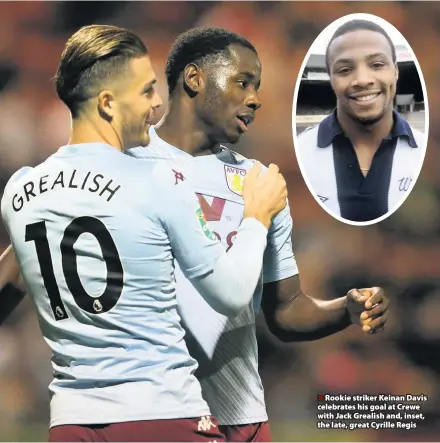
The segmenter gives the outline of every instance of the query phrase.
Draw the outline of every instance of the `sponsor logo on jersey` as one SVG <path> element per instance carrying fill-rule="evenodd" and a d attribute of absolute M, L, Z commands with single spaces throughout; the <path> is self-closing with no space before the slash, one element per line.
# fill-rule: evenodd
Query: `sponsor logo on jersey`
<path fill-rule="evenodd" d="M 179 181 L 182 181 L 182 183 L 185 179 L 184 175 L 181 172 L 174 169 L 172 169 L 174 173 L 175 177 L 175 185 L 177 185 Z"/>
<path fill-rule="evenodd" d="M 210 416 L 202 416 L 198 423 L 198 431 L 208 431 L 212 428 L 210 427 L 216 427 L 216 426 L 212 421 Z"/>
<path fill-rule="evenodd" d="M 245 175 L 246 177 L 247 170 L 227 165 L 224 166 L 225 169 L 226 181 L 229 189 L 236 194 L 242 196 L 243 182 Z"/>
<path fill-rule="evenodd" d="M 199 207 L 196 212 L 197 217 L 200 225 L 206 237 L 214 241 L 218 239 L 217 238 L 215 234 L 211 231 L 210 230 L 202 209 Z"/>

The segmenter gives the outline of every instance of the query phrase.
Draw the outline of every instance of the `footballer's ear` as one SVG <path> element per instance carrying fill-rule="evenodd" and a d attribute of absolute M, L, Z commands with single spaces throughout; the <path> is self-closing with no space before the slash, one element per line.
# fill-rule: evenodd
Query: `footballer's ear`
<path fill-rule="evenodd" d="M 97 100 L 98 102 L 97 104 L 99 113 L 102 117 L 108 121 L 112 120 L 115 114 L 116 108 L 116 103 L 113 92 L 109 90 L 104 90 L 99 93 Z"/>
<path fill-rule="evenodd" d="M 185 68 L 183 73 L 183 77 L 184 87 L 187 92 L 191 92 L 194 96 L 195 95 L 205 88 L 205 76 L 203 70 L 198 65 L 194 63 L 189 63 Z"/>

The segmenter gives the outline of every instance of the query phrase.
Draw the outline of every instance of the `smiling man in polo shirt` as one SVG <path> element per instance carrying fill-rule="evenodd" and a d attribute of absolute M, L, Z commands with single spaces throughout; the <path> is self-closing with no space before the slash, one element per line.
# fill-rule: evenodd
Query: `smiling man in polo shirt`
<path fill-rule="evenodd" d="M 318 125 L 303 132 L 298 138 L 297 153 L 302 172 L 312 193 L 316 195 L 332 214 L 353 222 L 365 222 L 377 219 L 400 206 L 412 188 L 421 168 L 426 146 L 425 135 L 411 127 L 393 108 L 398 74 L 395 48 L 388 34 L 376 23 L 364 20 L 352 20 L 339 27 L 331 39 L 326 52 L 326 63 L 331 85 L 337 100 L 336 110 Z"/>

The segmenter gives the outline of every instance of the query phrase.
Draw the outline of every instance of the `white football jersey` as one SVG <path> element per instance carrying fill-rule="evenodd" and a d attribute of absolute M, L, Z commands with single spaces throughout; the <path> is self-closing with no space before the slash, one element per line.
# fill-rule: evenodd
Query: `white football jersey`
<path fill-rule="evenodd" d="M 143 420 L 209 416 L 209 407 L 203 399 L 200 385 L 194 373 L 198 365 L 188 352 L 177 308 L 174 272 L 174 262 L 176 258 L 188 279 L 212 272 L 215 262 L 224 250 L 218 241 L 205 234 L 199 215 L 200 204 L 187 182 L 179 179 L 180 170 L 165 161 L 157 161 L 146 164 L 119 152 L 106 144 L 66 145 L 39 166 L 19 170 L 7 184 L 1 206 L 3 219 L 12 241 L 28 292 L 35 304 L 42 333 L 53 352 L 54 379 L 50 386 L 51 396 L 51 426 L 66 424 L 99 424 Z"/>
<path fill-rule="evenodd" d="M 289 206 L 274 219 L 268 234 L 268 243 L 264 257 L 263 274 L 255 292 L 252 303 L 237 317 L 230 319 L 214 311 L 200 296 L 176 265 L 177 296 L 180 312 L 187 332 L 186 339 L 191 355 L 200 363 L 196 374 L 202 385 L 203 395 L 213 413 L 222 425 L 236 425 L 267 421 L 263 387 L 258 370 L 258 354 L 255 324 L 255 317 L 260 308 L 263 284 L 288 278 L 298 273 L 291 242 L 292 223 Z M 220 154 L 193 157 L 160 139 L 153 128 L 150 130 L 151 142 L 147 149 L 135 148 L 128 153 L 144 160 L 153 160 L 159 158 L 171 158 L 178 169 L 185 171 L 187 177 L 200 200 L 202 209 L 211 229 L 227 249 L 232 246 L 236 232 L 241 222 L 243 214 L 243 200 L 241 196 L 242 181 L 253 162 L 225 149 Z"/>

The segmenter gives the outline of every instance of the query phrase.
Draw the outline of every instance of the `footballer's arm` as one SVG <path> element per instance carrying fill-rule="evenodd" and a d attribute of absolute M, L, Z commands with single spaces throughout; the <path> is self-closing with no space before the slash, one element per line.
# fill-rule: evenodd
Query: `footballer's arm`
<path fill-rule="evenodd" d="M 210 232 L 194 191 L 186 181 L 178 182 L 167 180 L 165 175 L 163 182 L 169 186 L 161 188 L 161 214 L 160 219 L 164 226 L 170 242 L 173 254 L 186 278 L 192 283 L 199 293 L 212 308 L 222 314 L 231 317 L 237 315 L 249 305 L 261 274 L 263 258 L 267 243 L 267 234 L 272 218 L 285 208 L 287 192 L 286 184 L 275 165 L 271 165 L 265 174 L 260 175 L 261 165 L 257 162 L 247 174 L 243 186 L 244 212 L 243 219 L 235 237 L 234 245 L 227 252 L 215 235 Z M 194 217 L 194 213 L 199 214 L 200 222 Z M 169 172 L 165 169 L 165 174 Z"/>
<path fill-rule="evenodd" d="M 1 325 L 4 321 L 13 311 L 17 307 L 24 297 L 25 293 L 19 288 L 20 284 L 20 271 L 12 246 L 9 246 L 0 257 L 0 323 Z"/>
<path fill-rule="evenodd" d="M 263 289 L 262 308 L 270 331 L 281 340 L 287 342 L 313 340 L 325 337 L 342 330 L 352 324 L 359 324 L 365 333 L 370 334 L 380 331 L 385 325 L 387 318 L 388 301 L 381 288 L 353 289 L 348 292 L 346 296 L 332 300 L 320 300 L 303 293 L 298 275 L 286 279 L 265 284 Z"/>

